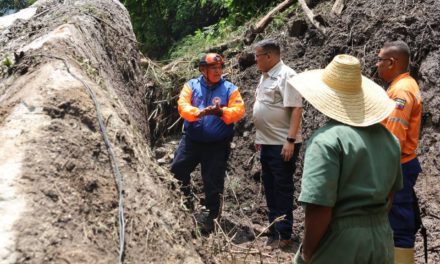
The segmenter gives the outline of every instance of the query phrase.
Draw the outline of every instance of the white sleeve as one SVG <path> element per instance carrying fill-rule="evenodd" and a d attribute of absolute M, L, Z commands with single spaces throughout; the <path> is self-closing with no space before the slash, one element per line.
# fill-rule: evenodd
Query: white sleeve
<path fill-rule="evenodd" d="M 283 87 L 284 88 L 282 92 L 283 98 L 283 103 L 284 107 L 303 107 L 302 101 L 302 97 L 298 91 L 286 80 L 285 81 Z M 290 76 L 288 77 L 292 77 L 294 76 Z"/>

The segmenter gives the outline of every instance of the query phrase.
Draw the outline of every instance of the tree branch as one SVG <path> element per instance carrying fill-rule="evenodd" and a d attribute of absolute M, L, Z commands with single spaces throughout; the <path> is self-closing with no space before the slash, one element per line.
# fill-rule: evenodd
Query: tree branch
<path fill-rule="evenodd" d="M 246 32 L 245 36 L 244 43 L 248 45 L 252 43 L 255 39 L 257 35 L 258 34 L 263 32 L 264 30 L 269 24 L 273 19 L 276 14 L 284 11 L 289 7 L 296 1 L 294 0 L 285 0 L 278 5 L 273 9 L 266 14 L 255 26 L 251 26 L 251 28 Z"/>
<path fill-rule="evenodd" d="M 343 10 L 345 6 L 345 0 L 336 0 L 332 8 L 332 13 L 336 15 L 336 16 L 340 16 L 341 15 Z"/>
<path fill-rule="evenodd" d="M 307 17 L 313 25 L 314 26 L 316 27 L 321 34 L 325 36 L 326 34 L 326 28 L 319 22 L 314 18 L 316 17 L 313 13 L 309 8 L 306 3 L 305 0 L 298 0 L 303 10 Z"/>

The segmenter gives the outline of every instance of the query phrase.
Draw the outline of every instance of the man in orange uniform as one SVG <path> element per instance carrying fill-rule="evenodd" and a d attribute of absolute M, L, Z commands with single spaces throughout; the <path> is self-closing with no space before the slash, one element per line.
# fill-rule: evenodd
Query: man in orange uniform
<path fill-rule="evenodd" d="M 201 57 L 199 64 L 200 76 L 189 81 L 183 87 L 178 100 L 178 112 L 184 120 L 184 133 L 177 149 L 171 166 L 171 170 L 182 185 L 182 190 L 186 198 L 186 205 L 191 208 L 193 204 L 190 183 L 190 174 L 200 162 L 205 195 L 205 205 L 209 212 L 207 222 L 203 231 L 210 232 L 213 228 L 213 220 L 220 215 L 220 201 L 224 186 L 224 180 L 230 148 L 230 143 L 234 134 L 234 123 L 238 121 L 244 116 L 245 110 L 244 103 L 237 87 L 222 77 L 222 70 L 224 63 L 223 58 L 215 53 L 208 53 Z"/>
<path fill-rule="evenodd" d="M 410 51 L 408 45 L 402 41 L 387 42 L 380 51 L 378 57 L 378 61 L 376 65 L 379 76 L 390 85 L 387 91 L 388 96 L 395 101 L 396 105 L 394 110 L 388 118 L 382 122 L 399 140 L 401 149 L 401 163 L 404 182 L 404 188 L 395 194 L 393 204 L 389 214 L 389 220 L 394 232 L 395 254 L 395 263 L 414 263 L 414 252 L 415 234 L 419 228 L 419 212 L 416 211 L 417 206 L 413 187 L 421 170 L 420 164 L 417 158 L 416 153 L 420 131 L 422 108 L 422 101 L 419 88 L 415 80 L 410 76 L 408 68 L 410 59 Z"/>

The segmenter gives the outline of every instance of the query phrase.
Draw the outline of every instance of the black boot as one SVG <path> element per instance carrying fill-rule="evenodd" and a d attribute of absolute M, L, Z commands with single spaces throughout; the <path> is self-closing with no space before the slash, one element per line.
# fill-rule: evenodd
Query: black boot
<path fill-rule="evenodd" d="M 206 212 L 199 212 L 194 214 L 194 216 L 198 226 L 198 228 L 202 235 L 208 235 L 214 231 L 215 229 L 215 223 L 214 221 L 216 218 L 212 216 L 212 215 L 205 211 Z"/>
<path fill-rule="evenodd" d="M 208 216 L 208 218 L 207 216 L 201 224 L 200 229 L 200 230 L 202 234 L 207 235 L 213 232 L 214 232 L 215 228 L 214 218 L 212 218 Z"/>

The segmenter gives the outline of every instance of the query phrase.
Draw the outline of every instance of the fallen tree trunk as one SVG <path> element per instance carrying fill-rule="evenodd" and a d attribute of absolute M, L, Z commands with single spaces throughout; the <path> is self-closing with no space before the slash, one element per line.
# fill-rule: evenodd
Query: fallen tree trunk
<path fill-rule="evenodd" d="M 270 11 L 254 26 L 250 26 L 252 27 L 246 32 L 245 36 L 244 43 L 248 45 L 252 43 L 255 39 L 257 35 L 258 34 L 263 32 L 264 30 L 269 24 L 273 19 L 275 15 L 281 12 L 282 12 L 292 5 L 296 1 L 294 0 L 285 0 Z"/>
<path fill-rule="evenodd" d="M 0 28 L 0 61 L 5 61 L 0 66 L 0 215 L 2 222 L 0 226 L 0 263 L 7 263 L 145 263 L 202 263 L 193 245 L 191 232 L 193 225 L 191 217 L 183 211 L 178 194 L 170 190 L 174 181 L 172 176 L 154 162 L 149 145 L 148 113 L 144 100 L 147 89 L 141 68 L 139 52 L 128 12 L 118 0 L 92 0 L 70 1 L 45 0 L 37 2 L 37 13 L 26 20 L 17 20 Z"/>
<path fill-rule="evenodd" d="M 309 20 L 315 28 L 317 28 L 320 33 L 325 36 L 326 34 L 326 28 L 319 22 L 314 18 L 316 17 L 313 13 L 309 8 L 306 3 L 305 0 L 298 0 L 300 4 L 302 9 L 306 15 Z"/>

